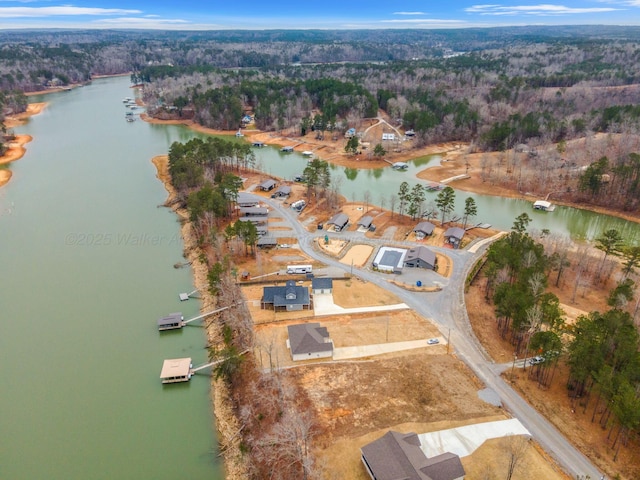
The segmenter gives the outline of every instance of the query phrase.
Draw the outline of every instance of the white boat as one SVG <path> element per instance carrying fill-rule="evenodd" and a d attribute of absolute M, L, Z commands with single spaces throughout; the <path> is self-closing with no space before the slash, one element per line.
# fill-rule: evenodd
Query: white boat
<path fill-rule="evenodd" d="M 307 157 L 311 157 L 313 156 L 313 152 L 311 151 L 304 151 L 303 150 L 302 155 Z"/>
<path fill-rule="evenodd" d="M 244 134 L 239 130 L 238 130 L 235 135 L 237 137 L 244 137 Z"/>

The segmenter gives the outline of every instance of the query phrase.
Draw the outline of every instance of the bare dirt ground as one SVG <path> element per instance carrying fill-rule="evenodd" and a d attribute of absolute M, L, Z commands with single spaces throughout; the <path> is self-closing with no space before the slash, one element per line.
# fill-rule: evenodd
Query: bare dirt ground
<path fill-rule="evenodd" d="M 547 418 L 603 471 L 611 478 L 620 473 L 620 479 L 633 480 L 640 478 L 640 444 L 637 439 L 629 442 L 628 446 L 621 448 L 617 462 L 613 461 L 614 451 L 610 448 L 611 442 L 607 440 L 609 429 L 602 429 L 597 422 L 591 422 L 595 400 L 591 401 L 586 412 L 580 402 L 569 399 L 567 387 L 568 369 L 561 360 L 550 387 L 543 389 L 521 369 L 514 369 L 515 375 L 511 375 L 511 368 L 506 371 L 505 376 L 523 396 L 530 403 Z M 484 300 L 484 280 L 480 274 L 472 285 L 465 297 L 467 310 L 475 333 L 489 355 L 498 363 L 508 363 L 513 361 L 513 346 L 498 335 L 493 307 Z M 575 304 L 570 301 L 574 280 L 569 272 L 559 288 L 550 288 L 570 309 L 569 321 L 573 320 L 581 311 L 606 310 L 606 286 L 602 291 L 587 290 L 577 295 Z"/>

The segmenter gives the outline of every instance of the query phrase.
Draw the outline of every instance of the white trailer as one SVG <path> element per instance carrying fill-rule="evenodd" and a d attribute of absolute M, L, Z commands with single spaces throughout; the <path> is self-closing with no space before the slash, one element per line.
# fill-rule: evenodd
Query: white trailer
<path fill-rule="evenodd" d="M 288 265 L 287 268 L 287 274 L 303 274 L 312 273 L 312 265 Z"/>

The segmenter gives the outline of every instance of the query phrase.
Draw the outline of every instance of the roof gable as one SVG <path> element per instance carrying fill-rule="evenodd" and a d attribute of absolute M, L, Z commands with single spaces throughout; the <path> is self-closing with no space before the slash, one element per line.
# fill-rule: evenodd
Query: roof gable
<path fill-rule="evenodd" d="M 326 327 L 321 327 L 319 323 L 313 322 L 314 323 L 292 325 L 287 327 L 290 347 L 293 354 L 303 354 L 333 351 L 333 345 L 329 340 L 329 334 Z"/>

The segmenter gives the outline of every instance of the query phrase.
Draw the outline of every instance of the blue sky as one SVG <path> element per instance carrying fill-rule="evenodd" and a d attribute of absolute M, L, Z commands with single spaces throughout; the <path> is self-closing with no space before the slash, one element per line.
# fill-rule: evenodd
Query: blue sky
<path fill-rule="evenodd" d="M 83 0 L 68 3 L 55 0 L 0 0 L 0 28 L 138 28 L 176 30 L 230 29 L 302 29 L 419 28 L 454 28 L 517 25 L 557 25 L 580 24 L 640 25 L 640 0 L 596 0 L 545 2 L 517 0 L 495 2 L 491 0 L 406 0 L 402 1 L 360 0 L 326 0 L 320 1 L 298 0 L 255 0 L 229 1 L 185 0 L 168 2 L 160 0 L 103 0 L 99 1 Z"/>

